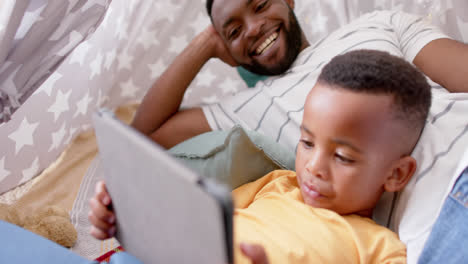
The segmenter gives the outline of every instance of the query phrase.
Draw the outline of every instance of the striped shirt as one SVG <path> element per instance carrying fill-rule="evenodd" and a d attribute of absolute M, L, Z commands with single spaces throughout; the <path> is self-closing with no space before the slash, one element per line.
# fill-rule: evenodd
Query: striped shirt
<path fill-rule="evenodd" d="M 246 128 L 260 132 L 273 137 L 276 141 L 293 150 L 298 142 L 300 132 L 299 128 L 302 118 L 304 102 L 307 94 L 314 85 L 323 66 L 335 56 L 355 49 L 374 49 L 386 51 L 394 55 L 403 57 L 408 61 L 412 61 L 421 48 L 434 39 L 447 37 L 439 31 L 426 23 L 420 18 L 403 13 L 397 12 L 380 11 L 367 14 L 331 34 L 302 51 L 290 69 L 284 74 L 272 77 L 260 82 L 252 89 L 248 89 L 226 98 L 215 104 L 204 106 L 203 111 L 210 125 L 213 130 L 223 130 L 231 128 L 235 124 L 241 124 Z"/>
<path fill-rule="evenodd" d="M 254 130 L 274 138 L 278 142 L 294 151 L 300 136 L 300 127 L 306 95 L 314 85 L 323 66 L 335 56 L 355 49 L 373 49 L 385 51 L 411 62 L 424 46 L 435 39 L 448 37 L 429 23 L 426 19 L 397 11 L 377 11 L 365 15 L 318 41 L 301 52 L 292 66 L 286 73 L 260 81 L 253 89 L 248 89 L 226 98 L 215 104 L 204 106 L 203 111 L 210 125 L 213 130 L 223 130 L 231 128 L 235 124 L 240 124 L 248 129 Z M 406 189 L 397 195 L 386 194 L 376 210 L 374 218 L 380 223 L 386 225 L 397 232 L 402 240 L 408 247 L 408 263 L 414 263 L 419 255 L 445 198 L 452 187 L 458 162 L 468 145 L 468 94 L 448 93 L 444 88 L 428 79 L 432 87 L 433 101 L 425 129 L 413 154 L 418 163 L 418 169 Z"/>

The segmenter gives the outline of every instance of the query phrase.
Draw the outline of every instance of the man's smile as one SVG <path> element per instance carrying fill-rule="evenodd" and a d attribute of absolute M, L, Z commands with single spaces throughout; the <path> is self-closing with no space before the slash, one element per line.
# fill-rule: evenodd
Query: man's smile
<path fill-rule="evenodd" d="M 303 36 L 302 31 L 290 5 L 293 2 L 276 0 L 266 1 L 245 1 L 214 1 L 213 14 L 220 14 L 212 16 L 213 24 L 220 35 L 232 57 L 238 64 L 253 73 L 270 76 L 285 73 L 293 63 L 301 50 L 308 46 L 308 42 Z"/>
<path fill-rule="evenodd" d="M 267 50 L 273 45 L 277 38 L 279 33 L 275 32 L 269 36 L 256 50 L 256 55 L 260 55 L 265 51 Z"/>
<path fill-rule="evenodd" d="M 275 44 L 278 39 L 279 35 L 280 27 L 276 27 L 275 29 L 270 31 L 270 32 L 265 34 L 255 42 L 249 53 L 249 55 L 253 57 L 260 56 L 270 49 Z"/>

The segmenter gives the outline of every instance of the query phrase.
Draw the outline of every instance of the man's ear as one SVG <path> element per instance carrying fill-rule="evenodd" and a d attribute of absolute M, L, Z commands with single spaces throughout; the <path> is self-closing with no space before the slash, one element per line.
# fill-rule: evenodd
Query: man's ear
<path fill-rule="evenodd" d="M 294 4 L 295 6 L 294 0 L 285 0 L 285 1 L 289 6 L 293 11 L 294 9 Z"/>
<path fill-rule="evenodd" d="M 409 156 L 404 156 L 397 161 L 394 166 L 391 172 L 391 175 L 387 177 L 386 181 L 384 185 L 385 191 L 390 192 L 395 192 L 400 190 L 404 188 L 411 178 L 416 170 L 417 166 L 417 162 L 413 157 Z"/>

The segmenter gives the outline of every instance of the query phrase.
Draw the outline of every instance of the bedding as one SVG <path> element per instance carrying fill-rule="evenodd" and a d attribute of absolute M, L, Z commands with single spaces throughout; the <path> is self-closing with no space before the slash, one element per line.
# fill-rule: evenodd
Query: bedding
<path fill-rule="evenodd" d="M 209 19 L 205 14 L 203 1 L 176 0 L 168 1 L 119 0 L 105 1 L 78 0 L 60 1 L 65 11 L 60 18 L 64 28 L 58 30 L 58 22 L 50 22 L 61 34 L 61 41 L 52 43 L 52 53 L 63 49 L 62 56 L 49 56 L 50 62 L 37 65 L 47 65 L 46 70 L 26 67 L 36 78 L 30 95 L 22 89 L 19 94 L 8 89 L 7 80 L 13 80 L 16 84 L 22 77 L 13 77 L 15 68 L 11 62 L 16 45 L 22 41 L 37 41 L 34 34 L 41 23 L 32 23 L 35 19 L 43 22 L 59 18 L 54 11 L 45 11 L 42 4 L 49 1 L 34 0 L 24 1 L 7 0 L 0 2 L 0 92 L 3 99 L 8 91 L 19 99 L 12 102 L 22 105 L 12 113 L 9 120 L 0 124 L 0 194 L 29 181 L 51 165 L 77 135 L 91 129 L 91 114 L 99 107 L 115 108 L 125 104 L 139 101 L 153 82 L 189 40 L 209 24 Z M 415 1 L 393 0 L 322 0 L 318 1 L 296 0 L 296 13 L 309 40 L 314 42 L 363 13 L 377 9 L 397 9 L 421 15 L 442 29 L 448 35 L 463 42 L 468 42 L 468 2 L 463 0 L 419 0 Z M 415 181 L 398 197 L 400 206 L 389 217 L 393 196 L 382 203 L 383 212 L 381 216 L 384 222 L 390 218 L 390 226 L 404 233 L 408 244 L 429 232 L 432 224 L 428 217 L 439 210 L 436 205 L 430 208 L 431 212 L 418 214 L 422 203 L 426 204 L 433 199 L 439 200 L 449 191 L 450 179 L 442 191 L 436 178 L 422 177 L 420 181 Z M 235 70 L 214 59 L 208 63 L 190 86 L 184 98 L 183 107 L 215 102 L 223 96 L 235 93 L 247 87 Z M 467 127 L 461 126 L 459 136 L 453 139 L 445 139 L 443 131 L 429 136 L 428 140 L 444 140 L 446 149 L 432 149 L 430 145 L 425 151 L 437 158 L 432 161 L 427 160 L 426 174 L 455 176 L 457 163 L 468 139 Z M 464 101 L 455 95 L 439 93 L 448 102 L 431 121 L 460 122 L 465 120 L 449 120 L 444 113 L 463 110 L 457 100 Z M 84 177 L 78 195 L 94 185 Z M 117 245 L 112 241 L 93 245 L 112 249 Z M 82 24 L 77 16 L 91 16 L 93 23 Z M 431 194 L 425 201 L 410 199 L 424 193 Z M 28 46 L 28 52 L 41 51 L 37 43 Z M 11 105 L 10 100 L 1 100 L 2 112 Z M 80 32 L 81 40 L 70 41 L 74 31 Z M 16 34 L 32 37 L 14 39 Z M 440 192 L 432 196 L 435 185 Z M 20 22 L 19 16 L 11 14 L 24 14 Z M 75 18 L 75 24 L 68 15 Z M 86 252 L 77 248 L 78 252 Z"/>

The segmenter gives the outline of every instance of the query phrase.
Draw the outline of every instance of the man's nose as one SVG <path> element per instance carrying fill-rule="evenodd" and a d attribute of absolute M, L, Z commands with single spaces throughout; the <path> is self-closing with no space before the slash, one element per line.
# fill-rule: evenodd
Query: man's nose
<path fill-rule="evenodd" d="M 329 176 L 328 157 L 327 159 L 326 153 L 321 153 L 321 152 L 317 150 L 312 153 L 309 159 L 306 164 L 306 168 L 307 172 L 311 175 L 322 179 L 323 180 L 328 180 Z"/>
<path fill-rule="evenodd" d="M 262 31 L 264 24 L 264 19 L 252 18 L 247 21 L 247 24 L 246 37 L 257 37 Z"/>

